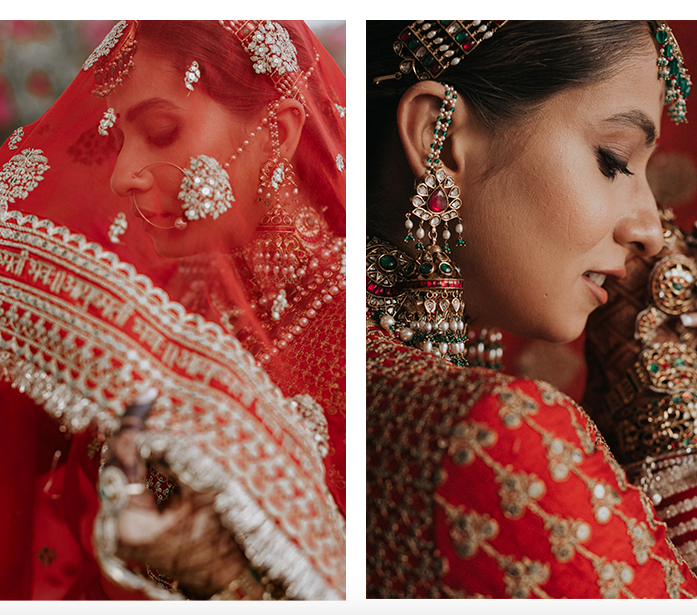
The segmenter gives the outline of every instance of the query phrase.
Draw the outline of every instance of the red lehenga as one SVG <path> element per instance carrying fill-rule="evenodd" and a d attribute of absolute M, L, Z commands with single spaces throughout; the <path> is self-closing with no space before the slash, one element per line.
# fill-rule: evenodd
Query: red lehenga
<path fill-rule="evenodd" d="M 0 150 L 0 374 L 1 465 L 0 599 L 81 599 L 176 597 L 154 570 L 137 574 L 115 558 L 112 524 L 97 494 L 105 438 L 146 381 L 161 390 L 144 434 L 148 453 L 166 457 L 174 473 L 174 483 L 152 470 L 147 485 L 161 505 L 180 482 L 196 490 L 214 490 L 222 524 L 233 532 L 252 565 L 274 577 L 290 597 L 321 599 L 345 596 L 345 292 L 345 78 L 303 22 L 285 22 L 308 83 L 303 102 L 309 114 L 294 162 L 297 181 L 315 192 L 321 207 L 301 207 L 292 223 L 305 269 L 295 282 L 284 287 L 284 303 L 272 318 L 244 253 L 167 260 L 158 256 L 130 212 L 130 204 L 109 191 L 109 180 L 118 153 L 114 138 L 99 131 L 107 104 L 91 95 L 95 82 L 93 73 L 130 25 L 120 22 L 54 106 L 36 123 L 17 130 Z M 231 53 L 240 63 L 238 87 L 250 97 L 279 97 L 273 88 L 263 90 L 248 53 L 231 38 Z M 231 312 L 252 314 L 258 325 L 236 330 L 229 321 Z M 129 589 L 124 590 L 105 578 L 105 571 Z"/>
<path fill-rule="evenodd" d="M 546 383 L 514 378 L 485 368 L 457 367 L 440 358 L 400 342 L 393 333 L 382 329 L 373 319 L 374 307 L 368 309 L 367 336 L 367 594 L 368 598 L 640 598 L 694 598 L 697 594 L 697 579 L 666 536 L 666 525 L 658 519 L 646 494 L 630 484 L 590 419 L 574 402 Z"/>

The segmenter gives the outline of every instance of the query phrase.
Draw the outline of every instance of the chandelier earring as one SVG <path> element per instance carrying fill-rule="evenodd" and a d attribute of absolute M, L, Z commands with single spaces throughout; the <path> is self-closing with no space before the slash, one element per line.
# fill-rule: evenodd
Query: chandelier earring
<path fill-rule="evenodd" d="M 258 200 L 265 203 L 267 208 L 274 204 L 274 209 L 281 208 L 283 197 L 287 202 L 291 197 L 296 199 L 298 192 L 297 186 L 294 181 L 295 175 L 292 165 L 281 153 L 278 128 L 277 113 L 280 101 L 269 104 L 268 123 L 272 149 L 272 157 L 261 167 L 259 180 L 260 184 L 258 190 Z"/>
<path fill-rule="evenodd" d="M 461 207 L 460 190 L 453 178 L 448 175 L 443 167 L 440 157 L 457 99 L 455 88 L 443 83 L 445 94 L 435 126 L 434 137 L 427 160 L 427 170 L 423 177 L 415 182 L 415 195 L 411 198 L 412 210 L 406 214 L 405 226 L 407 230 L 405 241 L 410 242 L 417 238 L 416 249 L 425 250 L 423 241 L 428 234 L 433 246 L 437 242 L 439 226 L 443 223 L 442 237 L 444 241 L 443 249 L 447 254 L 451 251 L 448 241 L 452 235 L 447 225 L 450 220 L 457 220 L 454 231 L 459 235 L 455 245 L 465 246 L 462 236 L 463 227 L 458 211 Z M 418 228 L 414 231 L 414 223 L 411 218 L 412 215 L 419 219 Z M 423 227 L 427 225 L 428 231 Z"/>
<path fill-rule="evenodd" d="M 458 266 L 450 259 L 448 241 L 451 235 L 447 225 L 449 221 L 456 220 L 457 245 L 464 245 L 462 238 L 462 225 L 458 212 L 461 205 L 460 192 L 454 181 L 445 171 L 439 160 L 457 98 L 454 88 L 444 84 L 446 90 L 437 121 L 424 177 L 416 182 L 416 195 L 411 199 L 412 209 L 406 214 L 407 244 L 417 238 L 417 256 L 414 260 L 379 240 L 370 242 L 367 250 L 368 304 L 375 308 L 373 318 L 385 329 L 394 332 L 407 346 L 414 346 L 448 360 L 456 365 L 467 365 L 466 350 L 468 323 L 463 296 L 463 280 Z M 438 231 L 442 222 L 443 247 L 438 242 Z M 415 230 L 411 215 L 419 219 L 419 227 Z M 427 234 L 431 244 L 423 245 Z"/>

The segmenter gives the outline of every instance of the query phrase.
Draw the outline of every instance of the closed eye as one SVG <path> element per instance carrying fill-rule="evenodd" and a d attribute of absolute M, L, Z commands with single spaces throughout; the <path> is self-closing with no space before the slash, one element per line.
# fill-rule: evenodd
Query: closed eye
<path fill-rule="evenodd" d="M 633 176 L 633 173 L 627 168 L 627 163 L 614 153 L 602 147 L 598 147 L 596 154 L 600 170 L 607 177 L 613 181 L 619 173 L 629 176 Z"/>

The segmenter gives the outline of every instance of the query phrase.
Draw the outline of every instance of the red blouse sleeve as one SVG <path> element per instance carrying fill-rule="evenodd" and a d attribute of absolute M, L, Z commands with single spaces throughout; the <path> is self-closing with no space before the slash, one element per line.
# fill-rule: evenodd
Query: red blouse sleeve
<path fill-rule="evenodd" d="M 697 579 L 666 536 L 666 527 L 656 516 L 647 496 L 629 483 L 590 419 L 576 404 L 548 384 L 512 378 L 486 369 L 457 368 L 435 357 L 402 344 L 369 322 L 367 334 L 367 594 L 369 598 L 431 597 L 674 598 L 697 597 Z"/>
<path fill-rule="evenodd" d="M 483 388 L 463 419 L 454 424 L 442 465 L 442 482 L 435 493 L 435 542 L 448 567 L 443 582 L 456 595 L 478 595 L 490 597 L 659 598 L 694 597 L 697 592 L 697 580 L 666 538 L 665 525 L 657 519 L 645 493 L 630 485 L 591 421 L 579 407 L 548 384 L 529 381 L 515 380 Z"/>

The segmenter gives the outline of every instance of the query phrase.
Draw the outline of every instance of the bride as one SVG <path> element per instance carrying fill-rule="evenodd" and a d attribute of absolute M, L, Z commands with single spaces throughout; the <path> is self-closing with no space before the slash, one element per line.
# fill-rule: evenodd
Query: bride
<path fill-rule="evenodd" d="M 673 121 L 684 122 L 690 83 L 675 37 L 663 22 L 584 22 L 422 21 L 410 23 L 368 22 L 368 191 L 367 298 L 368 596 L 373 597 L 695 597 L 697 581 L 670 541 L 647 496 L 629 483 L 596 428 L 581 408 L 546 383 L 513 378 L 479 366 L 500 362 L 498 338 L 467 347 L 467 324 L 554 342 L 572 341 L 582 333 L 591 312 L 608 301 L 605 280 L 624 278 L 629 258 L 655 256 L 664 245 L 661 224 L 645 171 L 659 135 L 664 102 Z"/>
<path fill-rule="evenodd" d="M 345 77 L 303 22 L 247 21 L 119 22 L 86 62 L 73 83 L 47 113 L 34 124 L 17 129 L 3 147 L 0 180 L 0 371 L 2 381 L 4 523 L 0 532 L 0 595 L 4 599 L 263 598 L 343 599 L 345 592 L 345 179 Z"/>

